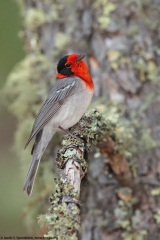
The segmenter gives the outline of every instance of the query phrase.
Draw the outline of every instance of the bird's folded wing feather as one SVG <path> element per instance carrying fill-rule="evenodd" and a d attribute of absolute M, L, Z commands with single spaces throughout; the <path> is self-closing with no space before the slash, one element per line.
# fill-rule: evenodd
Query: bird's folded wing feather
<path fill-rule="evenodd" d="M 53 116 L 60 108 L 63 103 L 69 96 L 73 94 L 74 91 L 73 91 L 77 86 L 77 80 L 73 78 L 68 78 L 70 79 L 66 79 L 58 80 L 53 87 L 50 92 L 47 99 L 44 103 L 39 112 L 36 118 L 33 126 L 32 131 L 28 140 L 25 146 L 25 148 L 27 147 L 29 143 L 32 139 L 48 122 Z"/>

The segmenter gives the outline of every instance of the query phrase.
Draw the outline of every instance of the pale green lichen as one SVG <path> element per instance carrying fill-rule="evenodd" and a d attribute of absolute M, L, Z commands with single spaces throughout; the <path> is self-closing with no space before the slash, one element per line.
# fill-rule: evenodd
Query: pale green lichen
<path fill-rule="evenodd" d="M 76 204 L 70 208 L 68 208 L 67 204 L 64 202 L 62 202 L 63 197 L 65 196 L 76 199 L 78 194 L 74 191 L 73 187 L 65 178 L 61 177 L 59 180 L 55 179 L 55 193 L 51 198 L 50 200 L 52 205 L 51 210 L 51 214 L 41 215 L 39 217 L 39 223 L 42 228 L 45 226 L 48 228 L 48 233 L 45 234 L 44 237 L 50 237 L 61 240 L 70 239 L 77 240 L 81 230 L 79 220 L 77 219 L 77 215 L 79 216 L 80 212 L 79 208 Z"/>
<path fill-rule="evenodd" d="M 75 157 L 73 153 L 73 148 L 77 148 L 84 147 L 84 143 L 80 140 L 69 136 L 68 136 L 64 137 L 64 138 L 62 142 L 62 147 L 57 154 L 57 160 L 56 158 L 58 168 L 59 168 L 63 169 L 67 161 L 72 158 L 76 158 Z M 80 161 L 82 160 L 81 158 Z"/>
<path fill-rule="evenodd" d="M 26 27 L 32 29 L 30 30 L 35 30 L 46 22 L 46 15 L 43 11 L 42 9 L 29 9 L 26 14 L 25 17 L 25 23 Z"/>
<path fill-rule="evenodd" d="M 154 218 L 157 224 L 160 224 L 160 209 L 157 209 L 156 213 L 154 214 Z"/>
<path fill-rule="evenodd" d="M 143 229 L 137 230 L 137 227 L 138 225 L 142 220 L 141 212 L 138 210 L 134 211 L 133 205 L 134 203 L 134 199 L 130 200 L 132 201 L 126 202 L 125 202 L 121 200 L 119 201 L 118 206 L 115 210 L 114 212 L 117 220 L 118 225 L 123 229 L 121 236 L 123 240 L 135 240 L 133 239 L 140 240 L 144 240 L 146 236 L 147 232 Z"/>
<path fill-rule="evenodd" d="M 116 6 L 112 1 L 108 0 L 96 0 L 93 5 L 93 9 L 99 10 L 96 12 L 99 12 L 97 19 L 97 21 L 101 30 L 106 29 L 111 22 L 110 15 L 116 8 Z"/>
<path fill-rule="evenodd" d="M 159 70 L 157 64 L 156 65 L 155 60 L 153 56 L 152 55 L 153 59 L 147 59 L 147 58 L 145 59 L 144 57 L 140 57 L 136 62 L 134 66 L 138 73 L 139 77 L 139 78 L 141 81 L 145 81 L 149 80 L 155 82 L 155 83 L 160 81 L 159 74 Z"/>
<path fill-rule="evenodd" d="M 146 122 L 140 122 L 139 120 L 139 116 L 145 111 L 148 106 L 155 101 L 155 96 L 153 94 L 146 96 L 146 100 L 139 109 L 138 111 L 130 111 L 130 116 L 128 119 L 124 118 L 124 114 L 126 110 L 124 106 L 123 107 L 118 103 L 114 103 L 103 99 L 98 101 L 94 106 L 101 112 L 102 116 L 103 116 L 101 120 L 103 124 L 105 124 L 108 128 L 108 134 L 111 134 L 115 140 L 115 150 L 116 150 L 126 157 L 127 159 L 131 159 L 131 158 L 137 151 L 142 152 L 143 150 L 146 151 L 150 151 L 156 147 L 157 147 L 157 143 L 153 139 L 151 130 L 147 124 Z M 146 129 L 144 132 L 144 128 Z"/>
<path fill-rule="evenodd" d="M 44 81 L 42 81 L 41 86 L 38 84 L 37 79 L 39 79 L 43 73 L 44 72 L 48 69 L 48 65 L 47 60 L 44 55 L 40 54 L 36 55 L 32 54 L 30 54 L 20 63 L 15 67 L 13 72 L 9 75 L 6 86 L 5 87 L 5 92 L 10 102 L 10 107 L 12 111 L 16 116 L 19 119 L 25 118 L 25 116 L 32 112 L 34 105 L 33 103 L 37 102 L 37 100 L 42 98 L 47 92 L 46 89 L 46 85 Z"/>
<path fill-rule="evenodd" d="M 60 32 L 58 33 L 57 33 L 55 41 L 55 47 L 59 50 L 61 50 L 66 49 L 64 48 L 68 45 L 71 40 L 69 36 L 67 35 L 65 34 L 67 33 Z"/>
<path fill-rule="evenodd" d="M 155 188 L 151 190 L 151 195 L 154 196 L 159 196 L 160 194 L 160 188 Z"/>

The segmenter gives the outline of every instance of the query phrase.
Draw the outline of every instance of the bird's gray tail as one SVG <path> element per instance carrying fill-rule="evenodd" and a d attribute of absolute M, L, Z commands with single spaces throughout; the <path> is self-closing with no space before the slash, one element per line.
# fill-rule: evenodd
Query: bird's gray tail
<path fill-rule="evenodd" d="M 31 161 L 27 175 L 26 180 L 24 185 L 23 190 L 29 196 L 31 195 L 34 183 L 35 178 L 37 173 L 38 167 L 43 154 L 48 144 L 52 138 L 54 133 L 53 129 L 49 128 L 51 127 L 46 125 L 36 136 L 35 142 L 31 154 L 32 152 L 32 157 Z"/>
<path fill-rule="evenodd" d="M 27 176 L 25 182 L 23 189 L 23 191 L 25 191 L 28 196 L 30 196 L 32 192 L 34 182 L 38 168 L 39 164 L 41 159 L 39 157 L 39 159 L 35 156 L 33 155 L 30 165 Z"/>
<path fill-rule="evenodd" d="M 25 191 L 28 196 L 31 195 L 34 183 L 35 178 L 37 173 L 38 167 L 42 156 L 45 149 L 47 145 L 46 144 L 45 148 L 42 145 L 41 139 L 43 131 L 42 129 L 37 135 L 33 147 L 31 154 L 32 152 L 32 157 L 31 161 L 27 175 L 23 189 L 23 191 Z"/>

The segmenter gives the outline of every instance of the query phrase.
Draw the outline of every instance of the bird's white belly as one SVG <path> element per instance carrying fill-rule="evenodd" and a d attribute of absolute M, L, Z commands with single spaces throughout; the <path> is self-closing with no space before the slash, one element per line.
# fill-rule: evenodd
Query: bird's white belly
<path fill-rule="evenodd" d="M 83 115 L 89 106 L 91 102 L 93 93 L 94 92 L 86 90 L 81 92 L 80 92 L 69 97 L 66 102 L 62 105 L 58 111 L 51 120 L 51 123 L 53 127 L 53 129 L 58 129 L 59 126 L 64 127 L 62 128 L 67 129 L 71 127 L 77 123 Z"/>

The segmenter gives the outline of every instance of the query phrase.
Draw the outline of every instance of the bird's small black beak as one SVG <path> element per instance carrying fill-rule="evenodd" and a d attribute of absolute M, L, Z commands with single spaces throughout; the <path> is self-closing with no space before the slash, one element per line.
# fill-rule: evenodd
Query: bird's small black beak
<path fill-rule="evenodd" d="M 78 55 L 76 62 L 80 62 L 85 56 L 84 54 L 79 54 L 81 55 Z"/>

